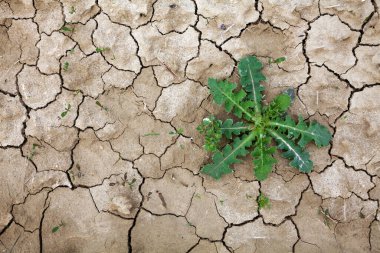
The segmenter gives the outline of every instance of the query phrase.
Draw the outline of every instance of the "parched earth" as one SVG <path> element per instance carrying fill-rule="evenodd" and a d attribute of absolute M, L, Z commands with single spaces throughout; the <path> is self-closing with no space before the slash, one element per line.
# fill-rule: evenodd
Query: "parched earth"
<path fill-rule="evenodd" d="M 380 0 L 170 0 L 82 0 L 0 0 L 0 252 L 151 252 L 155 253 L 188 252 L 195 253 L 312 252 L 380 252 L 380 11 Z M 315 165 L 312 174 L 300 174 L 281 158 L 269 179 L 263 182 L 255 180 L 250 159 L 235 166 L 235 172 L 218 182 L 198 172 L 210 155 L 202 150 L 202 139 L 195 129 L 204 117 L 210 114 L 227 117 L 223 110 L 213 104 L 207 88 L 207 77 L 238 79 L 236 62 L 245 55 L 257 55 L 265 64 L 267 100 L 285 89 L 294 88 L 297 94 L 291 113 L 318 120 L 329 126 L 334 135 L 330 146 L 322 149 L 308 147 Z M 257 198 L 261 192 L 270 198 L 271 207 L 258 210 Z M 284 56 L 288 59 L 280 64 L 267 64 L 268 60 Z"/>

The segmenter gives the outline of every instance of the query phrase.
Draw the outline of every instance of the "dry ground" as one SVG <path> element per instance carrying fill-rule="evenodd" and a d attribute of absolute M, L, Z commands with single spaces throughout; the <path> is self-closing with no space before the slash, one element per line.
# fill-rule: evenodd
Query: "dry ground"
<path fill-rule="evenodd" d="M 222 253 L 343 252 L 380 252 L 380 21 L 378 9 L 380 0 L 212 0 L 0 0 L 0 252 L 161 252 Z M 257 55 L 265 64 L 271 58 L 286 56 L 287 62 L 265 66 L 267 97 L 271 98 L 286 88 L 295 88 L 298 94 L 291 113 L 324 122 L 335 133 L 330 147 L 317 150 L 313 145 L 309 147 L 315 166 L 311 175 L 300 174 L 281 159 L 269 179 L 259 184 L 252 175 L 252 165 L 249 159 L 244 163 L 235 166 L 235 173 L 217 182 L 198 172 L 209 156 L 202 149 L 202 139 L 195 129 L 203 117 L 212 113 L 225 117 L 224 112 L 212 103 L 206 84 L 207 77 L 237 79 L 236 64 L 243 55 Z M 256 200 L 260 191 L 271 199 L 271 207 L 258 211 Z M 169 133 L 182 130 L 181 135 Z"/>

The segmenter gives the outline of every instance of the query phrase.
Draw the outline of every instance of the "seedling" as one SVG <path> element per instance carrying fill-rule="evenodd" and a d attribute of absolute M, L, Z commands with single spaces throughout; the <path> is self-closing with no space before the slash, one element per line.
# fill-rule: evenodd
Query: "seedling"
<path fill-rule="evenodd" d="M 329 210 L 326 208 L 327 209 L 323 209 L 322 206 L 319 210 L 319 213 L 322 215 L 324 223 L 327 227 L 330 227 L 330 222 L 331 218 L 329 214 Z"/>
<path fill-rule="evenodd" d="M 64 62 L 63 66 L 63 70 L 66 71 L 68 71 L 69 67 L 69 62 Z"/>
<path fill-rule="evenodd" d="M 75 7 L 73 6 L 71 6 L 69 12 L 71 15 L 75 13 L 76 11 Z"/>
<path fill-rule="evenodd" d="M 68 104 L 66 108 L 65 106 L 65 112 L 64 110 L 61 114 L 61 118 L 63 118 L 67 115 L 71 108 L 71 104 Z"/>
<path fill-rule="evenodd" d="M 286 59 L 285 57 L 279 57 L 281 58 L 272 59 L 274 58 L 269 58 L 268 63 L 270 65 L 273 63 L 278 64 L 283 62 L 287 60 Z"/>
<path fill-rule="evenodd" d="M 131 190 L 133 189 L 133 185 L 135 184 L 136 180 L 134 177 L 130 182 L 127 182 Z"/>
<path fill-rule="evenodd" d="M 149 136 L 158 136 L 161 134 L 154 132 L 149 132 L 151 133 L 147 133 L 143 135 L 144 137 Z"/>
<path fill-rule="evenodd" d="M 179 130 L 174 131 L 170 131 L 169 134 L 172 135 L 179 135 L 183 134 L 183 130 L 184 131 L 182 128 L 177 129 Z"/>
<path fill-rule="evenodd" d="M 65 222 L 64 224 L 61 220 L 61 223 L 58 225 L 52 228 L 52 233 L 55 233 L 59 231 L 61 227 L 65 226 Z"/>
<path fill-rule="evenodd" d="M 111 50 L 110 49 L 109 47 L 96 47 L 96 52 L 99 53 L 107 51 Z"/>
<path fill-rule="evenodd" d="M 101 107 L 102 110 L 108 111 L 109 109 L 101 104 L 97 99 L 96 104 L 97 105 L 100 107 Z"/>
<path fill-rule="evenodd" d="M 270 202 L 269 198 L 264 195 L 265 194 L 260 193 L 258 198 L 257 200 L 258 206 L 258 210 L 260 210 L 267 207 L 270 208 Z"/>
<path fill-rule="evenodd" d="M 74 28 L 69 27 L 65 25 L 64 25 L 60 30 L 64 32 L 73 32 L 74 30 Z"/>
<path fill-rule="evenodd" d="M 264 87 L 259 82 L 267 80 L 261 72 L 262 64 L 255 56 L 249 56 L 241 59 L 238 67 L 242 89 L 236 91 L 237 85 L 226 80 L 208 79 L 208 85 L 214 100 L 220 106 L 224 105 L 227 112 L 231 112 L 242 121 L 234 123 L 232 119 L 221 121 L 212 116 L 204 119 L 197 129 L 201 134 L 205 135 L 205 149 L 214 153 L 212 157 L 212 162 L 204 166 L 201 171 L 219 180 L 223 175 L 234 172 L 230 167 L 236 163 L 243 162 L 239 159 L 250 153 L 253 157 L 254 173 L 257 179 L 261 181 L 266 179 L 272 171 L 272 167 L 277 161 L 273 156 L 276 150 L 272 145 L 272 139 L 278 143 L 277 148 L 283 151 L 282 156 L 290 160 L 290 165 L 307 174 L 312 171 L 313 165 L 309 153 L 305 151 L 306 145 L 313 140 L 318 147 L 329 145 L 332 136 L 328 129 L 315 121 L 307 124 L 300 115 L 297 122 L 288 115 L 287 111 L 291 104 L 291 97 L 285 93 L 279 95 L 267 105 L 262 105 Z M 232 143 L 221 148 L 220 143 L 223 136 Z"/>
<path fill-rule="evenodd" d="M 39 147 L 42 147 L 38 144 L 34 143 L 33 142 L 31 152 L 28 158 L 30 160 L 32 160 L 35 155 L 37 151 L 36 149 Z"/>

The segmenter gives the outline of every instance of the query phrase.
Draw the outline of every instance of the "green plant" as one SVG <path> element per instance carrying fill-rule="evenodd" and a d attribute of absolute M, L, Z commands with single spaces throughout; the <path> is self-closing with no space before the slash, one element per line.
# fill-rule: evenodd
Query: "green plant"
<path fill-rule="evenodd" d="M 143 135 L 144 137 L 151 136 L 158 136 L 161 134 L 159 133 L 154 132 L 150 132 L 148 133 L 147 133 Z"/>
<path fill-rule="evenodd" d="M 74 6 L 71 6 L 69 10 L 70 15 L 71 14 L 73 14 L 77 11 L 76 10 Z"/>
<path fill-rule="evenodd" d="M 28 158 L 30 160 L 32 160 L 35 155 L 37 151 L 37 147 L 38 148 L 42 147 L 38 144 L 34 143 L 33 142 L 31 152 Z"/>
<path fill-rule="evenodd" d="M 212 157 L 212 163 L 205 165 L 201 171 L 219 180 L 223 175 L 233 172 L 231 165 L 241 162 L 240 158 L 246 156 L 249 152 L 253 156 L 254 174 L 259 181 L 267 178 L 277 160 L 273 156 L 276 150 L 272 144 L 272 140 L 277 141 L 277 148 L 283 151 L 282 156 L 290 160 L 290 165 L 306 173 L 312 170 L 313 164 L 308 154 L 304 149 L 307 144 L 313 140 L 318 147 L 329 145 L 331 137 L 329 130 L 324 126 L 316 122 L 306 123 L 300 115 L 297 122 L 288 115 L 287 111 L 291 104 L 291 97 L 285 93 L 278 95 L 268 104 L 263 104 L 263 94 L 264 88 L 260 83 L 266 79 L 262 72 L 262 64 L 255 56 L 249 56 L 242 59 L 238 65 L 241 85 L 241 89 L 237 90 L 237 85 L 226 80 L 208 79 L 208 85 L 214 100 L 219 105 L 224 105 L 227 112 L 231 112 L 243 121 L 234 123 L 232 119 L 221 121 L 212 116 L 204 119 L 197 129 L 205 138 L 204 148 L 214 153 Z M 220 148 L 220 143 L 223 137 L 232 143 Z"/>
<path fill-rule="evenodd" d="M 270 202 L 269 198 L 264 195 L 265 194 L 260 193 L 258 198 L 257 201 L 258 205 L 258 209 L 260 210 L 267 207 L 270 208 Z"/>
<path fill-rule="evenodd" d="M 66 71 L 68 71 L 69 67 L 69 62 L 64 62 L 63 66 L 63 70 Z"/>
<path fill-rule="evenodd" d="M 61 118 L 64 118 L 70 110 L 71 108 L 71 104 L 68 104 L 68 105 L 65 109 L 61 114 Z"/>
<path fill-rule="evenodd" d="M 52 233 L 55 233 L 59 231 L 61 227 L 65 226 L 65 223 L 61 221 L 62 222 L 58 225 L 52 228 Z"/>
<path fill-rule="evenodd" d="M 109 109 L 100 103 L 100 101 L 96 100 L 96 105 L 100 107 L 102 111 L 103 110 L 108 111 Z"/>
<path fill-rule="evenodd" d="M 73 32 L 74 30 L 75 29 L 67 26 L 66 27 L 66 23 L 64 26 L 62 26 L 60 30 L 63 32 Z"/>
<path fill-rule="evenodd" d="M 269 58 L 268 63 L 270 65 L 273 63 L 278 64 L 283 62 L 286 61 L 286 57 L 278 57 L 280 58 L 272 59 L 274 58 Z"/>
<path fill-rule="evenodd" d="M 107 51 L 111 50 L 110 49 L 109 47 L 96 47 L 96 52 L 99 53 Z"/>
<path fill-rule="evenodd" d="M 172 135 L 179 135 L 183 134 L 184 131 L 183 128 L 179 128 L 178 130 L 174 131 L 170 131 L 169 134 Z"/>

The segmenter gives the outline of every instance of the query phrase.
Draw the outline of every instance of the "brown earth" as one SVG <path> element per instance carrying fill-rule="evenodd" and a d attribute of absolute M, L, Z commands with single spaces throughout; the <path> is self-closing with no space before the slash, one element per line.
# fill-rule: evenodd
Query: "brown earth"
<path fill-rule="evenodd" d="M 161 252 L 222 253 L 345 252 L 380 252 L 380 21 L 380 0 L 171 0 L 126 1 L 122 0 L 0 0 L 0 252 Z M 237 60 L 246 55 L 257 55 L 265 64 L 267 100 L 285 89 L 295 87 L 297 95 L 291 113 L 318 120 L 329 126 L 334 135 L 330 146 L 320 149 L 309 147 L 315 166 L 311 175 L 301 174 L 280 158 L 270 178 L 260 183 L 253 177 L 251 159 L 235 166 L 235 171 L 218 182 L 198 172 L 209 156 L 202 148 L 202 139 L 195 129 L 203 117 L 212 113 L 226 118 L 222 109 L 213 104 L 207 88 L 207 77 L 238 79 L 236 68 Z M 259 210 L 256 200 L 261 192 L 270 198 L 271 207 Z M 280 64 L 267 64 L 268 60 L 284 56 L 288 59 Z M 169 134 L 182 129 L 182 134 Z"/>

